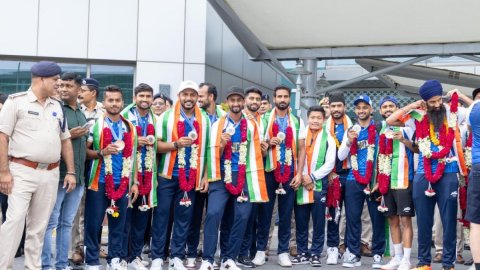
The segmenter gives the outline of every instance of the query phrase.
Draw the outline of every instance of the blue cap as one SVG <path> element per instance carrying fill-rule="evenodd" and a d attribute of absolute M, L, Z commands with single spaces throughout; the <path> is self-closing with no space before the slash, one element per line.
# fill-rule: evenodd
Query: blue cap
<path fill-rule="evenodd" d="M 372 104 L 371 100 L 368 95 L 361 95 L 357 97 L 354 101 L 354 106 L 355 106 L 360 102 L 364 102 L 373 107 Z"/>
<path fill-rule="evenodd" d="M 94 89 L 98 89 L 99 85 L 99 83 L 96 79 L 92 78 L 86 78 L 82 80 L 82 85 L 86 86 L 90 86 L 96 88 Z"/>
<path fill-rule="evenodd" d="M 432 98 L 436 96 L 442 96 L 443 90 L 441 83 L 437 80 L 428 80 L 420 87 L 419 92 L 420 95 L 424 101 L 427 101 Z"/>
<path fill-rule="evenodd" d="M 269 101 L 269 95 L 267 94 L 263 94 L 261 98 L 261 100 L 264 100 Z"/>
<path fill-rule="evenodd" d="M 31 74 L 38 77 L 50 77 L 61 74 L 62 72 L 61 68 L 60 67 L 57 63 L 49 61 L 40 61 L 32 66 L 30 70 L 31 70 Z"/>
<path fill-rule="evenodd" d="M 395 107 L 400 107 L 399 104 L 398 100 L 395 97 L 391 96 L 385 96 L 385 97 L 381 99 L 379 103 L 379 107 L 381 107 L 385 102 L 389 101 L 395 104 L 397 106 Z"/>

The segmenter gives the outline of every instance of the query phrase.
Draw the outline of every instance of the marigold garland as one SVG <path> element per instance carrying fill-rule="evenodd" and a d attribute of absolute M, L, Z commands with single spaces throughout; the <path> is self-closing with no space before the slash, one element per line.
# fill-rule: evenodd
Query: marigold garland
<path fill-rule="evenodd" d="M 189 206 L 191 205 L 191 201 L 188 197 L 187 193 L 195 187 L 197 174 L 198 152 L 199 136 L 193 141 L 191 147 L 191 151 L 189 159 L 190 164 L 189 176 L 187 181 L 186 170 L 186 152 L 184 147 L 178 149 L 178 170 L 179 186 L 182 191 L 184 191 L 184 197 L 180 200 L 180 205 Z M 185 125 L 184 121 L 178 121 L 177 126 L 177 133 L 179 137 L 183 137 L 187 136 L 185 129 Z M 199 126 L 198 121 L 195 120 L 193 125 L 197 134 L 199 134 Z"/>
<path fill-rule="evenodd" d="M 292 159 L 293 131 L 290 125 L 286 128 L 285 145 L 285 158 L 282 162 L 281 157 L 280 145 L 276 145 L 275 147 L 277 158 L 277 165 L 275 171 L 274 170 L 275 181 L 280 184 L 279 189 L 277 189 L 276 193 L 281 195 L 286 193 L 283 188 L 283 184 L 285 184 L 289 181 L 291 172 L 292 163 Z M 276 137 L 279 132 L 279 128 L 278 124 L 274 121 L 272 128 L 273 136 Z M 283 168 L 283 175 L 282 172 L 282 166 Z"/>
<path fill-rule="evenodd" d="M 131 172 L 132 158 L 131 160 L 132 153 L 133 143 L 130 132 L 125 132 L 123 137 L 124 139 L 125 146 L 122 152 L 122 165 L 121 180 L 120 184 L 116 190 L 115 185 L 113 177 L 113 168 L 112 159 L 111 155 L 104 156 L 105 172 L 105 187 L 107 198 L 111 199 L 111 206 L 107 208 L 106 212 L 114 217 L 119 217 L 119 208 L 115 205 L 115 201 L 123 197 L 126 193 L 128 186 Z M 105 127 L 103 130 L 103 146 L 107 146 L 113 142 L 112 133 L 109 127 Z"/>
<path fill-rule="evenodd" d="M 377 134 L 375 125 L 373 123 L 368 126 L 367 133 L 368 131 L 367 150 L 367 154 L 366 171 L 363 177 L 358 170 L 358 162 L 357 157 L 358 151 L 357 138 L 354 138 L 350 149 L 351 162 L 352 170 L 353 175 L 357 182 L 363 185 L 369 185 L 373 172 L 373 166 L 375 147 L 375 139 Z"/>

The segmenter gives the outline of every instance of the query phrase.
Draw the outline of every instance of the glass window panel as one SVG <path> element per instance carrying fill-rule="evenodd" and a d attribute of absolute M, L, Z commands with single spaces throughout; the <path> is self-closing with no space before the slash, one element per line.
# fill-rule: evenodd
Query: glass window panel
<path fill-rule="evenodd" d="M 16 92 L 26 91 L 29 87 L 31 82 L 31 78 L 30 67 L 36 62 L 12 61 L 0 61 L 0 92 L 7 94 L 18 93 Z"/>
<path fill-rule="evenodd" d="M 119 86 L 122 90 L 124 98 L 125 105 L 132 103 L 133 92 L 134 74 L 134 70 L 135 70 L 133 66 L 124 66 L 102 65 L 91 65 L 91 73 L 90 77 L 94 78 L 99 81 L 100 87 L 101 97 L 103 94 L 103 90 L 105 86 L 113 84 Z"/>
<path fill-rule="evenodd" d="M 85 78 L 87 74 L 87 66 L 86 64 L 82 64 L 64 63 L 58 63 L 60 66 L 62 70 L 62 72 L 73 72 L 77 74 L 82 76 L 82 78 Z"/>

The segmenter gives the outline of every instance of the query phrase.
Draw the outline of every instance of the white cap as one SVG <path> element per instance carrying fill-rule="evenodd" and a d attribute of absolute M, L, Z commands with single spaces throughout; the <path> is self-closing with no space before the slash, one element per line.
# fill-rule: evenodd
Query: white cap
<path fill-rule="evenodd" d="M 179 93 L 186 89 L 191 89 L 197 92 L 198 92 L 198 85 L 194 82 L 190 80 L 186 80 L 186 81 L 181 82 L 179 88 Z"/>

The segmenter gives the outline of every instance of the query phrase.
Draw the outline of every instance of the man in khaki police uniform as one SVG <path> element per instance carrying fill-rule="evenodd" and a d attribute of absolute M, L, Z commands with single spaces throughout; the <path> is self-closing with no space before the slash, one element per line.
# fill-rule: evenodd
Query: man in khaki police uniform
<path fill-rule="evenodd" d="M 8 195 L 8 202 L 7 219 L 1 228 L 0 235 L 2 247 L 0 251 L 0 270 L 12 269 L 13 259 L 21 238 L 26 219 L 25 269 L 41 269 L 41 263 L 40 258 L 46 226 L 56 199 L 59 175 L 59 167 L 60 153 L 66 163 L 67 169 L 63 187 L 69 192 L 74 189 L 76 182 L 73 159 L 73 151 L 68 128 L 64 119 L 61 104 L 50 97 L 54 95 L 58 87 L 57 83 L 61 69 L 55 62 L 39 62 L 31 67 L 32 83 L 28 91 L 10 95 L 0 113 L 0 191 Z"/>

